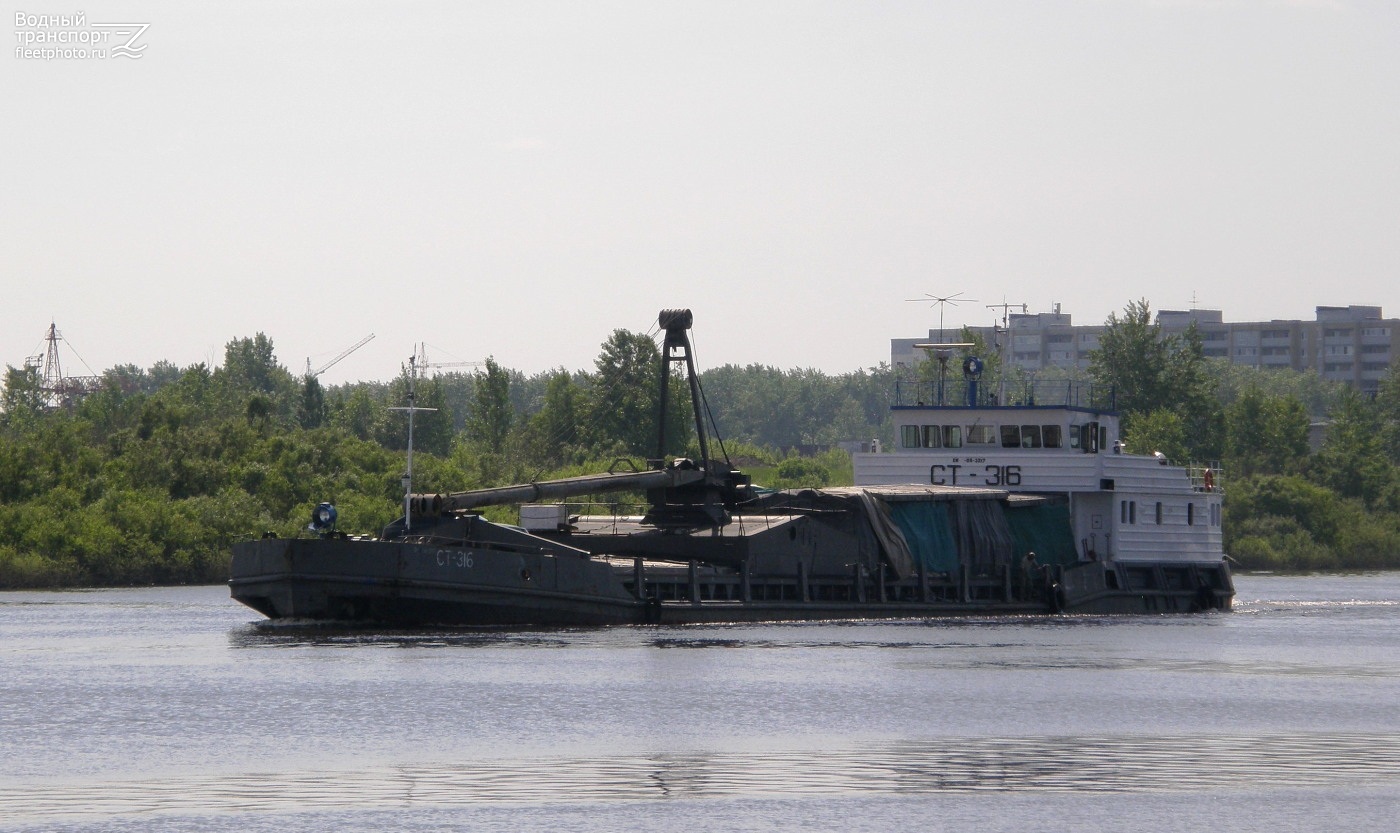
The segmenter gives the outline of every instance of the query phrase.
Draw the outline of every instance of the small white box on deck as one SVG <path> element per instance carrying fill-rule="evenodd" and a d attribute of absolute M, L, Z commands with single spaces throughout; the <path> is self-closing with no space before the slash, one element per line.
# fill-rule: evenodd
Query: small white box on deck
<path fill-rule="evenodd" d="M 567 525 L 569 518 L 569 507 L 565 504 L 527 504 L 520 507 L 520 526 L 527 531 L 556 531 L 563 525 Z"/>

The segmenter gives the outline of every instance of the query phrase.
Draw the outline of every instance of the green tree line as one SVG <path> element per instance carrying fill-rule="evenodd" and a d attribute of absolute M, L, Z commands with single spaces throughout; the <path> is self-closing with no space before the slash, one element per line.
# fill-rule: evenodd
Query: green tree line
<path fill-rule="evenodd" d="M 272 342 L 262 334 L 228 343 L 221 366 L 118 366 L 105 372 L 98 392 L 54 406 L 34 368 L 7 368 L 0 400 L 0 587 L 223 581 L 231 542 L 270 531 L 286 536 L 302 531 L 316 502 L 334 501 L 347 531 L 373 534 L 399 514 L 407 433 L 404 412 L 412 380 L 416 405 L 437 410 L 417 414 L 414 432 L 416 489 L 450 491 L 600 471 L 618 459 L 656 456 L 659 350 L 651 337 L 618 329 L 603 342 L 591 368 L 525 375 L 488 360 L 478 372 L 411 377 L 408 367 L 390 382 L 364 382 L 323 388 L 315 377 L 296 377 L 278 362 Z M 1203 357 L 1195 334 L 1163 338 L 1144 300 L 1111 317 L 1087 377 L 1114 395 L 1130 451 L 1162 451 L 1177 460 L 1219 461 L 1226 476 L 1226 549 L 1244 566 L 1289 569 L 1396 566 L 1400 549 L 1400 388 L 1392 371 L 1374 399 L 1301 373 L 1247 369 Z M 725 365 L 702 373 L 709 422 L 724 440 L 711 445 L 764 484 L 780 488 L 850 483 L 850 462 L 836 442 L 893 439 L 888 410 L 897 376 L 887 365 L 834 376 L 810 369 Z M 666 455 L 695 455 L 693 416 L 685 381 L 672 377 Z M 1331 421 L 1326 441 L 1316 454 L 1308 446 L 1309 423 L 1322 417 Z M 995 351 L 980 345 L 991 375 L 999 367 Z M 928 380 L 936 372 L 927 365 L 913 372 Z"/>
<path fill-rule="evenodd" d="M 227 343 L 221 366 L 118 366 L 104 373 L 99 391 L 54 406 L 35 368 L 7 368 L 0 400 L 0 587 L 216 582 L 226 580 L 230 544 L 269 531 L 285 536 L 299 534 L 318 501 L 334 502 L 347 531 L 375 534 L 399 513 L 408 432 L 403 407 L 412 381 L 415 404 L 427 409 L 414 418 L 415 488 L 424 491 L 452 491 L 603 470 L 623 457 L 640 461 L 657 455 L 660 355 L 656 343 L 646 335 L 618 329 L 607 338 L 590 370 L 556 370 L 528 377 L 488 359 L 481 371 L 417 377 L 406 366 L 396 380 L 323 387 L 314 376 L 296 377 L 278 362 L 271 340 L 261 334 Z M 860 436 L 885 417 L 878 381 L 866 373 L 832 379 L 813 372 L 723 368 L 713 372 L 711 399 L 730 397 L 770 409 L 771 418 L 745 424 L 731 405 L 708 417 L 741 424 L 722 448 L 777 486 L 818 485 L 851 477 L 843 454 L 803 461 L 780 446 L 833 443 L 847 429 Z M 670 381 L 666 455 L 697 455 L 688 385 L 674 374 Z M 774 398 L 759 401 L 756 391 L 773 383 L 782 389 Z"/>

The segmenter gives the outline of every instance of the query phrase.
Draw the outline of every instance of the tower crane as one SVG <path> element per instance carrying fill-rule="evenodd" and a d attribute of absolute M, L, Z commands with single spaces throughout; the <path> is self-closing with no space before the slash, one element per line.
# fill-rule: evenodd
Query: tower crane
<path fill-rule="evenodd" d="M 307 365 L 306 376 L 309 378 L 316 378 L 333 366 L 375 338 L 375 334 L 371 333 L 360 340 L 353 345 L 346 349 L 316 370 L 312 370 L 310 357 L 307 358 Z"/>
<path fill-rule="evenodd" d="M 40 378 L 40 390 L 44 404 L 49 407 L 71 404 L 79 398 L 100 389 L 102 380 L 89 369 L 89 376 L 69 376 L 64 374 L 58 347 L 59 342 L 65 340 L 52 321 L 45 337 L 47 345 L 45 353 L 25 358 L 25 369 L 33 372 Z"/>
<path fill-rule="evenodd" d="M 470 367 L 481 367 L 485 363 L 480 361 L 429 362 L 425 343 L 420 343 L 415 354 L 416 366 L 422 369 L 432 368 L 436 369 Z"/>

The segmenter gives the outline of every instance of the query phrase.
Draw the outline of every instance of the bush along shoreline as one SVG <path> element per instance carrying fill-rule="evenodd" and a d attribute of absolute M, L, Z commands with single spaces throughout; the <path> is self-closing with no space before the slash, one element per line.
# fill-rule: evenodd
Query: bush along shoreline
<path fill-rule="evenodd" d="M 97 390 L 66 401 L 43 389 L 36 367 L 8 368 L 0 398 L 0 589 L 221 583 L 227 579 L 231 544 L 269 531 L 283 537 L 303 534 L 312 508 L 322 500 L 336 503 L 346 532 L 374 535 L 400 514 L 407 424 L 401 411 L 411 381 L 407 369 L 391 383 L 364 382 L 323 389 L 315 377 L 296 378 L 276 361 L 271 341 L 262 335 L 229 342 L 220 367 L 124 366 L 106 371 Z M 1221 461 L 1225 494 L 1225 549 L 1238 570 L 1304 571 L 1400 569 L 1400 380 L 1392 367 L 1374 396 L 1322 383 L 1314 374 L 1248 369 L 1204 358 L 1194 331 L 1167 339 L 1152 324 L 1145 302 L 1136 302 L 1109 321 L 1089 371 L 1096 383 L 1116 390 L 1128 447 L 1135 452 L 1161 451 L 1171 458 Z M 648 336 L 617 330 L 604 342 L 592 370 L 524 375 L 487 360 L 482 370 L 415 380 L 416 404 L 438 410 L 419 414 L 415 426 L 415 489 L 453 491 L 603 471 L 618 457 L 654 457 L 660 352 Z M 701 374 L 729 457 L 762 485 L 781 488 L 851 484 L 850 459 L 836 444 L 852 437 L 876 437 L 892 448 L 888 407 L 896 376 L 886 367 L 836 376 L 752 365 L 719 367 Z M 675 379 L 676 414 L 666 436 L 688 437 L 689 401 Z M 1308 445 L 1310 426 L 1326 423 L 1325 439 L 1316 450 Z M 682 439 L 667 454 L 695 456 Z M 936 379 L 932 362 L 912 372 Z M 507 521 L 510 509 L 492 509 L 491 517 Z"/>

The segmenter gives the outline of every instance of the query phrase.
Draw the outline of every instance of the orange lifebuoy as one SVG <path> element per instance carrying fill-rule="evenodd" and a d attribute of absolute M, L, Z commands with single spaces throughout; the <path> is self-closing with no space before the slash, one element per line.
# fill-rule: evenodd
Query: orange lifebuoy
<path fill-rule="evenodd" d="M 1214 479 L 1213 473 L 1211 469 L 1208 468 L 1204 470 L 1203 479 L 1204 489 L 1208 492 L 1213 491 Z"/>

